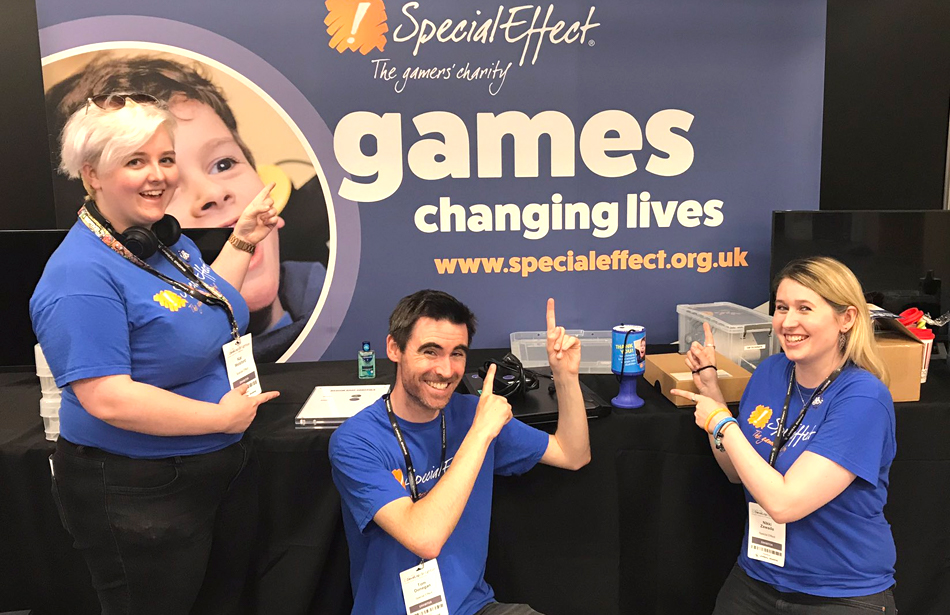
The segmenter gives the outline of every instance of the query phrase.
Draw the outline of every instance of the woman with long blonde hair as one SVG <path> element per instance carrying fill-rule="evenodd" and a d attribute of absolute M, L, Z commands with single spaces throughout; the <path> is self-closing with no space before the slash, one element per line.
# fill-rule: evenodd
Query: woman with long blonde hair
<path fill-rule="evenodd" d="M 887 388 L 887 371 L 876 350 L 869 313 L 859 282 L 848 268 L 832 258 L 816 257 L 790 262 L 776 278 L 773 334 L 778 336 L 784 353 L 769 357 L 756 369 L 742 397 L 737 420 L 727 408 L 718 386 L 715 365 L 715 342 L 707 324 L 705 345 L 693 344 L 685 359 L 700 394 L 674 389 L 673 393 L 696 401 L 695 422 L 709 433 L 715 459 L 732 482 L 742 483 L 748 505 L 747 529 L 738 562 L 718 595 L 714 615 L 818 614 L 837 615 L 872 611 L 888 615 L 896 613 L 893 596 L 895 548 L 889 524 L 884 518 L 889 470 L 896 451 L 894 404 Z"/>

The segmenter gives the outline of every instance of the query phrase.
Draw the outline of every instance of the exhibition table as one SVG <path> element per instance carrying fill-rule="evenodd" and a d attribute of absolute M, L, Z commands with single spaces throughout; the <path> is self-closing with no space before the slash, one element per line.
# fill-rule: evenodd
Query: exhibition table
<path fill-rule="evenodd" d="M 576 473 L 540 466 L 520 477 L 496 478 L 487 578 L 501 601 L 525 601 L 547 615 L 671 613 L 707 615 L 740 547 L 745 512 L 740 487 L 728 483 L 711 456 L 705 436 L 695 425 L 690 410 L 678 409 L 641 380 L 639 390 L 646 406 L 590 420 L 592 463 Z M 261 365 L 264 390 L 281 390 L 281 398 L 262 407 L 247 435 L 261 468 L 260 512 L 253 577 L 248 584 L 248 614 L 346 614 L 351 604 L 347 554 L 338 495 L 332 483 L 327 455 L 329 432 L 294 429 L 293 417 L 315 385 L 356 383 L 356 361 Z M 0 612 L 32 608 L 35 615 L 82 615 L 99 613 L 87 570 L 61 526 L 50 493 L 48 457 L 55 444 L 46 440 L 38 410 L 39 382 L 31 371 L 0 372 Z M 920 402 L 897 404 L 898 454 L 892 468 L 887 517 L 893 528 L 898 553 L 896 598 L 903 615 L 945 615 L 950 612 L 950 460 L 950 374 L 945 362 L 934 363 Z M 617 381 L 610 375 L 582 375 L 583 381 L 606 400 L 617 393 Z M 377 383 L 389 383 L 394 371 L 389 361 L 379 360 Z M 472 350 L 469 368 L 498 352 Z"/>

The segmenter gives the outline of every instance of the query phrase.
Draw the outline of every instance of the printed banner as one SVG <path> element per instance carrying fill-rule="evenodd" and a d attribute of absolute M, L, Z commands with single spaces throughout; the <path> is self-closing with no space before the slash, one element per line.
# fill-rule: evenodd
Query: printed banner
<path fill-rule="evenodd" d="M 263 184 L 274 180 L 284 222 L 255 256 L 245 288 L 259 360 L 354 359 L 364 339 L 383 351 L 389 313 L 400 298 L 421 288 L 441 288 L 469 304 L 480 320 L 475 346 L 507 347 L 509 332 L 543 330 L 545 298 L 556 298 L 559 321 L 571 329 L 606 330 L 623 323 L 645 326 L 649 343 L 673 342 L 677 335 L 676 304 L 730 301 L 753 307 L 767 301 L 771 212 L 778 209 L 818 209 L 826 2 L 655 0 L 510 5 L 484 1 L 284 0 L 250 3 L 107 1 L 91 6 L 59 0 L 37 0 L 51 148 L 58 153 L 57 135 L 66 119 L 95 94 L 136 90 L 164 100 L 177 118 L 176 147 L 181 182 L 169 210 L 186 227 L 229 226 Z M 55 186 L 58 225 L 70 226 L 84 194 L 83 186 L 60 177 Z"/>

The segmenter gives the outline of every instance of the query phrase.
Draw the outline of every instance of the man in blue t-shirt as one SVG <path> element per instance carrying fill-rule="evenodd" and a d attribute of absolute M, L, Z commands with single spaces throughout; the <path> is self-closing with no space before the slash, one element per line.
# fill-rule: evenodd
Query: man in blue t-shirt
<path fill-rule="evenodd" d="M 559 415 L 556 433 L 552 436 L 514 420 L 506 398 L 493 394 L 494 365 L 489 369 L 481 397 L 459 395 L 454 392 L 462 377 L 476 321 L 470 310 L 455 298 L 441 291 L 423 290 L 402 299 L 391 316 L 386 354 L 398 367 L 392 392 L 344 423 L 332 436 L 329 449 L 334 481 L 342 497 L 344 524 L 350 551 L 354 604 L 353 615 L 398 615 L 406 612 L 445 615 L 528 615 L 537 613 L 526 605 L 499 605 L 484 577 L 488 543 L 493 474 L 521 474 L 540 462 L 576 470 L 590 461 L 587 419 L 578 378 L 580 342 L 556 324 L 553 298 L 547 302 L 547 352 L 558 394 Z"/>

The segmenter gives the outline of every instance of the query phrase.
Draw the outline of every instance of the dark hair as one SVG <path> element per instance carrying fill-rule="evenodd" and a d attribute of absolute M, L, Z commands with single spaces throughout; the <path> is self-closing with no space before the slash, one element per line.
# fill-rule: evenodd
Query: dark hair
<path fill-rule="evenodd" d="M 56 84 L 46 93 L 47 115 L 51 122 L 51 138 L 58 139 L 67 119 L 77 110 L 87 104 L 87 99 L 95 95 L 120 92 L 146 93 L 166 103 L 177 95 L 206 104 L 213 109 L 229 130 L 250 164 L 255 167 L 254 158 L 238 133 L 235 117 L 222 92 L 207 78 L 201 74 L 198 64 L 188 65 L 169 59 L 146 56 L 133 56 L 127 57 L 107 55 L 95 59 L 79 72 Z M 59 153 L 59 146 L 51 150 Z"/>
<path fill-rule="evenodd" d="M 401 351 L 405 350 L 415 324 L 419 318 L 426 317 L 435 320 L 447 320 L 454 324 L 464 324 L 468 332 L 468 341 L 470 345 L 475 332 L 477 321 L 470 309 L 451 295 L 441 291 L 427 289 L 419 291 L 400 300 L 390 317 L 389 324 L 389 333 Z"/>

